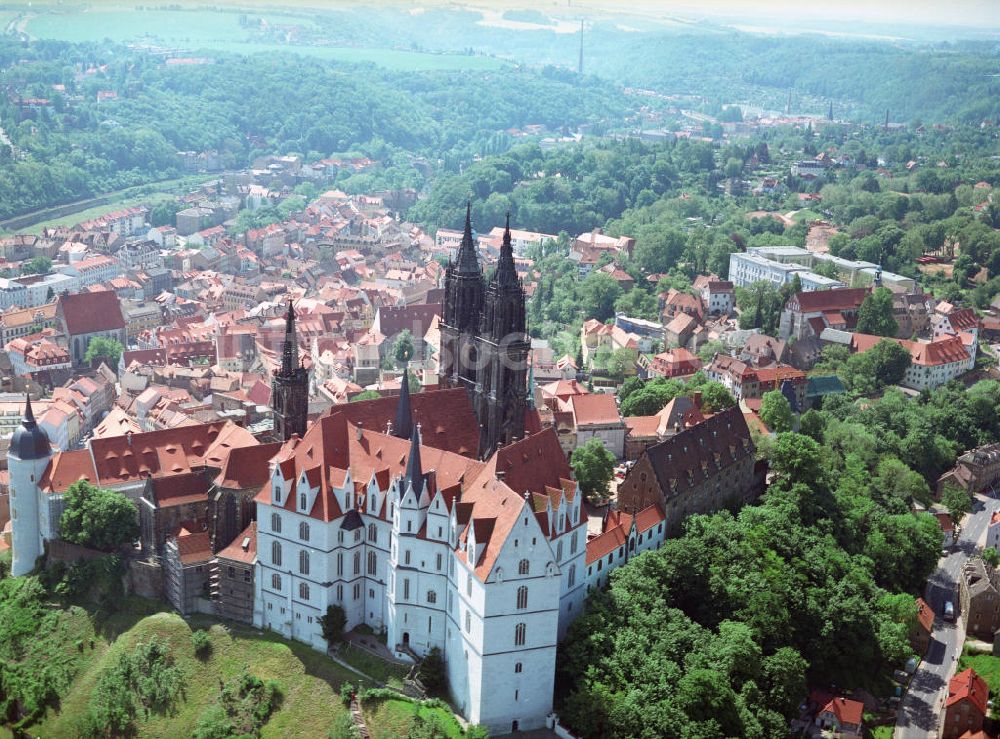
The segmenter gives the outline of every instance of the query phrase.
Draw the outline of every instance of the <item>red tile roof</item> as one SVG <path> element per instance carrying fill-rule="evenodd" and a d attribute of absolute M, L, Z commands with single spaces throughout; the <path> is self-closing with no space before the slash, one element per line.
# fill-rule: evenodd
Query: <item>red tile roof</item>
<path fill-rule="evenodd" d="M 281 450 L 282 442 L 273 442 L 256 446 L 234 448 L 230 452 L 224 466 L 215 481 L 219 487 L 233 489 L 249 489 L 262 487 L 269 480 L 269 461 Z"/>
<path fill-rule="evenodd" d="M 183 529 L 175 538 L 181 563 L 185 565 L 208 561 L 212 555 L 209 533 L 207 531 L 191 533 Z"/>
<path fill-rule="evenodd" d="M 622 423 L 614 395 L 600 393 L 571 396 L 569 400 L 577 428 L 592 425 L 613 425 Z"/>
<path fill-rule="evenodd" d="M 74 483 L 82 479 L 95 484 L 97 483 L 97 475 L 94 469 L 90 453 L 86 448 L 78 450 L 57 452 L 46 469 L 40 482 L 40 486 L 43 491 L 58 493 L 64 492 Z"/>
<path fill-rule="evenodd" d="M 240 534 L 225 548 L 218 553 L 218 558 L 241 562 L 248 564 L 252 564 L 256 558 L 257 542 L 257 526 L 256 522 L 251 522 L 249 526 Z M 247 548 L 243 547 L 243 541 L 247 541 Z"/>
<path fill-rule="evenodd" d="M 920 597 L 916 598 L 917 612 L 917 619 L 922 629 L 929 633 L 933 630 L 934 613 L 930 606 Z"/>
<path fill-rule="evenodd" d="M 550 427 L 538 433 L 498 449 L 487 462 L 485 469 L 495 476 L 498 471 L 502 473 L 504 483 L 513 490 L 519 493 L 529 492 L 542 493 L 546 487 L 559 488 L 563 481 L 572 480 L 572 471 L 554 429 Z"/>
<path fill-rule="evenodd" d="M 857 310 L 870 291 L 868 287 L 863 288 L 836 288 L 832 289 L 797 293 L 794 297 L 801 312 L 814 312 L 852 310 Z"/>
<path fill-rule="evenodd" d="M 969 355 L 964 346 L 960 337 L 954 336 L 949 338 L 927 343 L 909 342 L 912 363 L 918 365 L 933 366 L 958 362 L 969 361 Z"/>
<path fill-rule="evenodd" d="M 986 681 L 970 668 L 957 674 L 950 680 L 948 688 L 948 697 L 945 704 L 946 709 L 966 699 L 980 713 L 985 716 L 988 707 L 987 703 L 989 691 Z"/>
<path fill-rule="evenodd" d="M 59 295 L 58 301 L 60 312 L 65 322 L 67 331 L 70 335 L 79 335 L 111 330 L 125 329 L 126 324 L 122 315 L 118 296 L 112 291 L 101 291 Z"/>
<path fill-rule="evenodd" d="M 842 697 L 834 697 L 821 709 L 820 713 L 832 713 L 840 724 L 848 724 L 857 726 L 862 723 L 864 707 L 863 703 Z"/>

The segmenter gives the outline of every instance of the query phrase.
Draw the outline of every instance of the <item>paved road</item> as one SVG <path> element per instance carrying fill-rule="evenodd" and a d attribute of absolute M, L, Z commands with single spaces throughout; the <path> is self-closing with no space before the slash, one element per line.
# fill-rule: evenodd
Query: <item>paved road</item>
<path fill-rule="evenodd" d="M 944 602 L 950 598 L 958 609 L 958 578 L 961 567 L 969 557 L 976 553 L 985 541 L 985 532 L 993 512 L 1000 509 L 1000 501 L 980 496 L 975 499 L 973 511 L 965 518 L 959 540 L 946 557 L 941 558 L 938 568 L 929 578 L 924 597 L 936 615 L 932 637 L 929 647 L 913 678 L 898 715 L 894 739 L 935 739 L 938 735 L 938 718 L 948 682 L 952 674 L 965 637 L 965 624 L 961 617 L 954 623 L 944 622 L 941 618 Z"/>

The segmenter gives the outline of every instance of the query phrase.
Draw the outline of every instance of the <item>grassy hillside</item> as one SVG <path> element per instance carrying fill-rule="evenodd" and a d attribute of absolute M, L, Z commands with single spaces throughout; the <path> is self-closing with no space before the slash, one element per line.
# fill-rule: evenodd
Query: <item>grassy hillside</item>
<path fill-rule="evenodd" d="M 274 635 L 230 624 L 225 626 L 195 619 L 193 625 L 207 627 L 212 641 L 211 654 L 202 661 L 195 656 L 191 640 L 192 625 L 176 614 L 154 613 L 129 624 L 128 615 L 119 615 L 106 622 L 102 630 L 108 638 L 96 637 L 93 650 L 86 649 L 78 675 L 63 697 L 58 711 L 50 710 L 44 719 L 28 730 L 35 736 L 74 736 L 81 716 L 85 715 L 95 687 L 101 674 L 112 666 L 120 654 L 155 635 L 169 644 L 171 656 L 184 673 L 184 690 L 178 703 L 166 715 L 154 714 L 139 722 L 139 735 L 143 737 L 169 737 L 190 736 L 202 714 L 219 699 L 220 684 L 235 677 L 246 667 L 262 680 L 276 679 L 280 686 L 281 698 L 278 710 L 271 716 L 262 733 L 263 737 L 324 737 L 344 710 L 336 694 L 340 684 L 346 679 L 357 685 L 357 676 L 348 673 L 326 657 L 303 645 L 286 641 Z M 74 645 L 78 629 L 67 629 L 68 649 Z"/>

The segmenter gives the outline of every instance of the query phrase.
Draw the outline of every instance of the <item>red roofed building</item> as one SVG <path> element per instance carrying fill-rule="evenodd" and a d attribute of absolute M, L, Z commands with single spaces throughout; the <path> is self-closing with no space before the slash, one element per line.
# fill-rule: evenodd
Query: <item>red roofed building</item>
<path fill-rule="evenodd" d="M 613 570 L 627 563 L 629 559 L 647 550 L 660 548 L 665 539 L 663 510 L 656 504 L 640 510 L 636 515 L 617 510 L 608 510 L 602 525 L 601 533 L 588 539 L 586 550 L 587 580 L 588 590 L 598 589 L 606 585 Z"/>
<path fill-rule="evenodd" d="M 56 314 L 67 338 L 74 365 L 82 365 L 90 340 L 100 336 L 116 340 L 124 346 L 126 342 L 126 324 L 122 314 L 119 299 L 113 291 L 102 291 L 59 295 L 57 302 Z"/>
<path fill-rule="evenodd" d="M 619 459 L 624 457 L 625 425 L 620 415 L 615 396 L 610 394 L 596 393 L 592 394 L 571 396 L 569 400 L 569 408 L 572 414 L 574 426 L 576 430 L 576 442 L 577 448 L 592 438 L 599 438 L 604 446 Z"/>
<path fill-rule="evenodd" d="M 818 336 L 826 326 L 838 324 L 834 327 L 848 329 L 853 328 L 857 322 L 857 314 L 864 299 L 870 292 L 870 288 L 836 288 L 795 293 L 786 303 L 782 312 L 779 324 L 779 336 L 783 339 L 802 339 L 812 336 Z"/>
<path fill-rule="evenodd" d="M 929 342 L 912 341 L 855 333 L 851 337 L 851 349 L 855 352 L 864 352 L 876 346 L 882 341 L 895 341 L 910 352 L 912 364 L 907 368 L 900 384 L 913 390 L 934 389 L 960 376 L 970 369 L 974 363 L 960 336 L 954 336 Z"/>
<path fill-rule="evenodd" d="M 254 521 L 232 540 L 231 544 L 217 554 L 210 567 L 209 583 L 211 595 L 216 605 L 216 614 L 221 618 L 249 624 L 253 624 L 254 594 L 254 573 L 257 561 L 257 525 Z"/>
<path fill-rule="evenodd" d="M 863 721 L 864 703 L 838 696 L 833 698 L 821 708 L 816 717 L 816 722 L 822 729 L 829 729 L 835 732 L 844 739 L 860 739 L 864 735 L 862 725 Z"/>
<path fill-rule="evenodd" d="M 950 681 L 946 700 L 942 735 L 943 739 L 957 739 L 967 732 L 976 732 L 982 730 L 988 710 L 989 689 L 984 679 L 970 668 L 955 675 Z"/>
<path fill-rule="evenodd" d="M 700 359 L 685 348 L 677 348 L 660 353 L 654 356 L 649 365 L 648 372 L 649 376 L 658 376 L 670 378 L 675 377 L 686 377 L 694 374 L 700 370 L 702 366 Z"/>
<path fill-rule="evenodd" d="M 929 645 L 933 631 L 934 615 L 933 609 L 919 596 L 916 600 L 917 613 L 910 630 L 909 641 L 915 652 L 921 657 L 925 654 Z"/>
<path fill-rule="evenodd" d="M 192 531 L 182 527 L 165 543 L 163 562 L 164 584 L 164 593 L 168 601 L 183 615 L 203 610 L 198 601 L 204 599 L 207 607 L 206 586 L 208 581 L 209 563 L 212 558 L 209 535 L 207 531 Z"/>

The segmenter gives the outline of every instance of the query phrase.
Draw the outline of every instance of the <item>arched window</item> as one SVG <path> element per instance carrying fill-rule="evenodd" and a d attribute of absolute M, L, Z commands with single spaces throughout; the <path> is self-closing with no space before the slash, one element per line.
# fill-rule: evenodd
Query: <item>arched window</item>
<path fill-rule="evenodd" d="M 575 585 L 576 573 L 576 566 L 574 563 L 570 568 L 568 578 L 568 587 L 572 587 Z"/>
<path fill-rule="evenodd" d="M 368 539 L 370 542 L 377 543 L 377 528 L 375 524 L 371 523 L 368 528 Z"/>
<path fill-rule="evenodd" d="M 427 602 L 430 604 L 436 604 L 436 591 L 427 591 Z"/>
<path fill-rule="evenodd" d="M 357 575 L 361 574 L 361 555 L 360 551 L 355 551 L 353 559 L 353 574 Z"/>
<path fill-rule="evenodd" d="M 299 500 L 299 506 L 301 510 L 306 510 L 306 497 L 305 493 L 300 493 Z"/>
<path fill-rule="evenodd" d="M 275 590 L 280 590 L 281 586 L 281 580 L 279 574 L 272 574 L 271 583 L 272 581 L 272 588 Z"/>
<path fill-rule="evenodd" d="M 522 646 L 525 644 L 526 632 L 526 624 L 522 623 L 518 623 L 515 627 L 515 646 Z"/>
<path fill-rule="evenodd" d="M 272 563 L 277 566 L 280 566 L 282 563 L 282 557 L 281 546 L 280 542 L 274 541 L 272 544 Z"/>
<path fill-rule="evenodd" d="M 520 586 L 517 591 L 516 601 L 518 609 L 525 609 L 527 605 L 528 588 L 525 586 Z"/>
<path fill-rule="evenodd" d="M 271 520 L 271 528 L 274 533 L 281 533 L 281 519 L 278 513 L 272 513 Z"/>
<path fill-rule="evenodd" d="M 563 542 L 564 541 L 560 540 L 557 545 L 557 561 L 561 561 L 563 558 Z"/>
<path fill-rule="evenodd" d="M 299 536 L 300 540 L 305 541 L 309 541 L 310 536 L 309 525 L 307 522 L 301 522 L 299 525 Z"/>
<path fill-rule="evenodd" d="M 367 573 L 370 575 L 375 575 L 376 573 L 377 562 L 376 553 L 373 551 L 369 551 L 367 555 Z"/>
<path fill-rule="evenodd" d="M 300 573 L 308 576 L 310 568 L 310 563 L 309 552 L 305 550 L 301 550 L 299 553 L 299 565 Z"/>
<path fill-rule="evenodd" d="M 528 575 L 530 570 L 530 565 L 529 560 L 525 559 L 521 559 L 518 566 L 518 571 L 519 575 Z"/>
<path fill-rule="evenodd" d="M 471 616 L 470 612 L 466 609 L 465 616 L 465 630 L 467 633 L 471 632 Z"/>
<path fill-rule="evenodd" d="M 577 534 L 572 534 L 570 541 L 570 550 L 571 554 L 575 554 L 577 550 Z"/>
<path fill-rule="evenodd" d="M 521 662 L 517 662 L 515 665 L 514 672 L 520 674 L 518 673 L 522 673 L 523 667 Z"/>
<path fill-rule="evenodd" d="M 300 583 L 299 588 L 299 593 L 300 599 L 305 600 L 309 600 L 309 585 L 306 583 Z"/>

